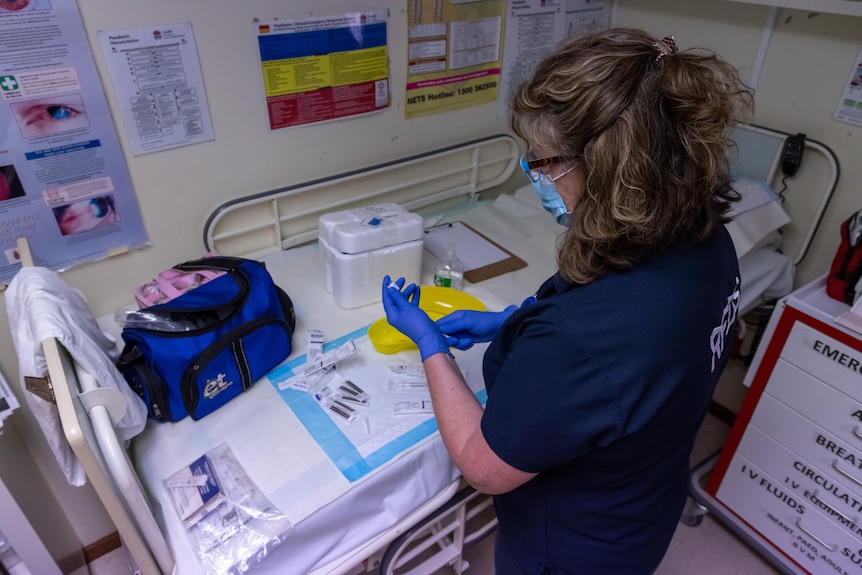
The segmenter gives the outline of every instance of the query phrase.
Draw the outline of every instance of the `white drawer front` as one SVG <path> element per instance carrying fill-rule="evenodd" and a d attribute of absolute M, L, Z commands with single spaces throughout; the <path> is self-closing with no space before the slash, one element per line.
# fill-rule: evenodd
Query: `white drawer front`
<path fill-rule="evenodd" d="M 766 387 L 766 392 L 834 434 L 850 446 L 862 451 L 862 404 L 854 400 L 846 394 L 830 386 L 783 360 L 779 359 Z"/>
<path fill-rule="evenodd" d="M 819 575 L 842 573 L 858 573 L 862 562 L 862 541 L 843 532 L 813 508 L 809 503 L 784 489 L 780 481 L 770 476 L 737 452 L 732 461 L 716 495 L 719 500 L 776 547 L 809 573 Z"/>
<path fill-rule="evenodd" d="M 831 475 L 852 486 L 862 494 L 862 450 L 856 449 L 823 428 L 786 406 L 767 394 L 763 394 L 760 399 L 749 424 L 755 426 L 768 435 L 818 468 L 828 470 Z"/>
<path fill-rule="evenodd" d="M 809 507 L 817 509 L 841 528 L 862 541 L 862 496 L 856 496 L 861 490 L 836 479 L 830 469 L 820 469 L 791 451 L 753 426 L 748 426 L 740 443 L 736 453 L 754 463 L 766 474 L 777 479 L 782 490 L 793 495 L 795 500 Z"/>
<path fill-rule="evenodd" d="M 837 341 L 805 324 L 797 321 L 793 326 L 781 352 L 780 357 L 817 378 L 839 389 L 857 400 L 862 401 L 862 352 Z"/>

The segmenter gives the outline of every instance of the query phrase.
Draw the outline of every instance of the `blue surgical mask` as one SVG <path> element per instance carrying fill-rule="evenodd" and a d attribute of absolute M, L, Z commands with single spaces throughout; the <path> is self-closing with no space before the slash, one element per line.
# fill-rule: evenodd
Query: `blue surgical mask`
<path fill-rule="evenodd" d="M 541 200 L 544 209 L 554 217 L 558 224 L 568 227 L 570 222 L 570 213 L 565 204 L 555 185 L 555 181 L 570 172 L 575 168 L 571 168 L 560 175 L 552 178 L 544 174 L 539 177 L 538 181 L 532 181 L 534 189 Z"/>
<path fill-rule="evenodd" d="M 521 167 L 525 171 L 542 203 L 544 209 L 554 217 L 558 224 L 568 227 L 570 222 L 570 213 L 565 204 L 555 185 L 555 181 L 573 171 L 576 168 L 572 167 L 553 178 L 536 170 L 530 170 L 526 162 L 526 158 L 522 155 L 521 160 Z"/>

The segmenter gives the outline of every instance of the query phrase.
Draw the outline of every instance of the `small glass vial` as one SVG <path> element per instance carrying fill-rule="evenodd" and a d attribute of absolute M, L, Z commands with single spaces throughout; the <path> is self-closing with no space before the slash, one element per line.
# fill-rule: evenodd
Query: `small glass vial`
<path fill-rule="evenodd" d="M 462 262 L 458 258 L 456 252 L 456 247 L 454 243 L 449 243 L 444 257 L 439 260 L 434 276 L 434 281 L 435 285 L 443 287 L 450 287 L 454 289 L 460 290 L 462 286 L 464 270 Z"/>

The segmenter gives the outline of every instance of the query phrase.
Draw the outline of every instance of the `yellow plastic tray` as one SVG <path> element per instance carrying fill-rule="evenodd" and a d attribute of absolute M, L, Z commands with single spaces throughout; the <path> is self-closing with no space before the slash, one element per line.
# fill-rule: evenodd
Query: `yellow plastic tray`
<path fill-rule="evenodd" d="M 480 300 L 464 292 L 450 288 L 437 286 L 421 286 L 419 307 L 425 311 L 431 319 L 435 321 L 452 312 L 463 309 L 485 311 L 486 307 Z M 370 340 L 377 351 L 384 354 L 390 354 L 417 347 L 412 341 L 396 329 L 390 325 L 385 316 L 369 326 L 368 335 Z"/>

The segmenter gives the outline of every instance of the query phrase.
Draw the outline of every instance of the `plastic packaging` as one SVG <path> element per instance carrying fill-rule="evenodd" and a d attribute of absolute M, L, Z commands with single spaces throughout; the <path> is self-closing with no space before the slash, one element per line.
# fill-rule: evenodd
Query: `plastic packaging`
<path fill-rule="evenodd" d="M 221 444 L 188 466 L 164 480 L 165 486 L 172 493 L 177 511 L 186 526 L 188 537 L 206 575 L 243 574 L 260 562 L 289 536 L 294 525 L 271 504 L 252 481 L 235 457 L 227 444 Z"/>
<path fill-rule="evenodd" d="M 186 332 L 203 329 L 218 322 L 226 317 L 227 311 L 223 309 L 197 311 L 191 315 L 180 312 L 174 312 L 148 308 L 139 310 L 133 306 L 126 306 L 117 310 L 114 315 L 115 322 L 121 327 L 139 328 L 163 332 Z"/>
<path fill-rule="evenodd" d="M 463 263 L 457 258 L 456 247 L 454 243 L 449 243 L 447 247 L 446 254 L 441 258 L 435 271 L 434 280 L 435 285 L 443 287 L 448 287 L 460 290 L 462 286 L 464 270 Z"/>

